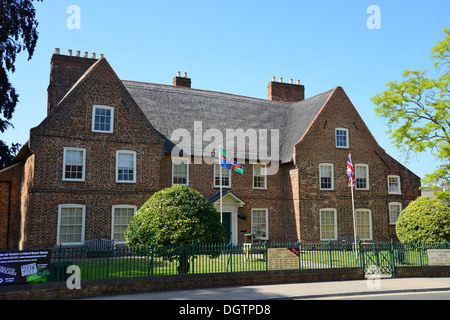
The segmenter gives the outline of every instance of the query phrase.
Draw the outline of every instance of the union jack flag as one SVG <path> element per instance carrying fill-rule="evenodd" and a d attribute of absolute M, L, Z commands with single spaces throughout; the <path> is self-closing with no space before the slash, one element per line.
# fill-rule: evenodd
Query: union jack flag
<path fill-rule="evenodd" d="M 353 165 L 351 160 L 351 156 L 349 153 L 347 164 L 347 174 L 349 177 L 349 181 L 348 186 L 351 187 L 355 182 L 355 174 Z"/>

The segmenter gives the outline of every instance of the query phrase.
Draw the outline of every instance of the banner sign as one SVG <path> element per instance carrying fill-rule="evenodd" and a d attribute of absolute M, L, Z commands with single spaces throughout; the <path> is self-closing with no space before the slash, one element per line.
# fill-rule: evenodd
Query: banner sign
<path fill-rule="evenodd" d="M 268 270 L 272 270 L 299 269 L 299 248 L 268 248 Z"/>
<path fill-rule="evenodd" d="M 7 284 L 30 283 L 36 283 L 47 282 L 50 277 L 50 251 L 21 251 L 19 252 L 0 252 L 0 286 Z"/>

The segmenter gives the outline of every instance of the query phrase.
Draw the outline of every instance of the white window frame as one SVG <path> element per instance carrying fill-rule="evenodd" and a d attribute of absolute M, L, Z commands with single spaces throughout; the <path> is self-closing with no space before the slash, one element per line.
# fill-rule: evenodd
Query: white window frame
<path fill-rule="evenodd" d="M 190 158 L 184 157 L 172 157 L 172 185 L 182 185 L 189 186 L 189 172 L 190 162 Z M 182 163 L 186 164 L 186 184 L 174 183 L 174 179 L 175 167 L 177 165 L 184 164 Z"/>
<path fill-rule="evenodd" d="M 86 206 L 81 204 L 61 204 L 59 205 L 58 206 L 58 213 L 57 234 L 57 245 L 66 246 L 72 246 L 83 245 L 85 240 L 85 222 L 86 210 Z M 71 208 L 81 208 L 82 210 L 82 220 L 81 241 L 79 242 L 67 242 L 61 243 L 60 239 L 61 233 L 61 218 L 62 210 L 65 209 L 69 209 Z"/>
<path fill-rule="evenodd" d="M 265 228 L 266 228 L 265 232 L 266 236 L 264 238 L 263 236 L 259 237 L 255 235 L 254 234 L 254 239 L 264 240 L 268 240 L 269 238 L 269 224 L 268 209 L 266 208 L 252 208 L 251 213 L 251 229 L 253 234 L 253 232 L 255 223 L 254 220 L 254 212 L 257 211 L 264 211 L 265 213 Z"/>
<path fill-rule="evenodd" d="M 116 183 L 136 183 L 137 175 L 136 151 L 126 150 L 117 150 L 116 153 L 116 169 L 115 167 L 116 175 Z M 133 170 L 134 173 L 133 180 L 119 180 L 119 154 L 132 154 L 133 156 L 134 167 Z"/>
<path fill-rule="evenodd" d="M 113 133 L 114 121 L 114 107 L 102 105 L 93 105 L 92 112 L 92 128 L 91 126 L 92 132 L 103 133 Z M 96 109 L 106 109 L 111 111 L 111 117 L 110 126 L 110 130 L 96 130 L 95 127 L 95 113 Z"/>
<path fill-rule="evenodd" d="M 356 164 L 355 167 L 355 189 L 358 190 L 369 190 L 369 166 L 366 164 Z M 358 168 L 363 168 L 361 167 L 365 168 L 366 176 L 366 187 L 364 188 L 358 187 Z"/>
<path fill-rule="evenodd" d="M 133 209 L 134 212 L 133 215 L 137 212 L 137 206 L 131 205 L 113 205 L 112 208 L 112 213 L 111 232 L 111 239 L 115 241 L 113 242 L 116 244 L 126 244 L 126 241 L 118 241 L 114 240 L 115 228 L 115 210 L 118 209 Z"/>
<path fill-rule="evenodd" d="M 336 148 L 343 148 L 348 149 L 349 147 L 349 130 L 345 128 L 336 128 L 335 131 L 335 144 Z M 346 133 L 346 146 L 338 146 L 338 131 L 345 131 Z"/>
<path fill-rule="evenodd" d="M 369 216 L 369 237 L 367 238 L 362 238 L 358 232 L 358 231 L 357 232 L 357 236 L 362 240 L 372 241 L 373 239 L 373 227 L 372 218 L 372 214 L 370 209 L 361 208 L 355 210 L 355 216 L 357 221 L 354 223 L 356 223 L 356 227 L 357 229 L 358 230 L 359 226 L 358 221 L 358 212 L 365 211 L 363 212 L 368 212 Z"/>
<path fill-rule="evenodd" d="M 401 193 L 401 180 L 399 175 L 389 175 L 387 176 L 388 190 L 388 194 L 396 194 L 400 195 Z M 391 191 L 390 184 L 390 178 L 396 178 L 398 182 L 398 191 Z"/>
<path fill-rule="evenodd" d="M 226 168 L 222 166 L 222 180 L 224 176 L 228 171 L 229 179 L 229 185 L 222 185 L 222 188 L 231 188 L 232 184 L 232 170 Z M 213 183 L 215 188 L 220 188 L 220 185 L 216 185 L 216 174 L 219 175 L 220 173 L 218 170 L 216 173 L 216 167 L 219 171 L 220 170 L 220 166 L 218 161 L 215 161 L 214 164 L 214 170 Z"/>
<path fill-rule="evenodd" d="M 402 204 L 398 202 L 390 202 L 389 205 L 389 220 L 391 225 L 396 225 L 399 216 L 402 211 Z M 393 219 L 393 212 L 391 206 L 399 206 L 400 209 L 397 217 L 395 218 L 397 219 Z"/>
<path fill-rule="evenodd" d="M 322 163 L 320 164 L 319 165 L 319 186 L 320 190 L 334 190 L 334 165 L 330 163 Z M 331 167 L 331 188 L 322 188 L 322 184 L 321 182 L 322 176 L 322 167 Z"/>
<path fill-rule="evenodd" d="M 337 231 L 337 210 L 334 208 L 323 208 L 325 209 L 320 209 L 320 240 L 323 241 L 334 240 L 338 240 Z M 322 232 L 323 221 L 322 220 L 322 212 L 333 212 L 334 216 L 334 237 L 332 238 L 327 237 L 323 237 Z"/>
<path fill-rule="evenodd" d="M 253 164 L 253 175 L 252 179 L 253 189 L 267 189 L 267 165 L 262 163 L 257 163 Z M 261 187 L 256 187 L 255 184 L 255 177 L 264 177 L 264 185 Z M 255 173 L 256 173 L 255 166 L 261 166 L 261 170 L 262 174 L 257 176 Z"/>
<path fill-rule="evenodd" d="M 86 149 L 84 148 L 68 147 L 64 147 L 63 150 L 63 173 L 62 180 L 64 181 L 83 182 L 85 181 L 86 157 Z M 82 172 L 82 179 L 66 178 L 66 159 L 67 161 L 66 152 L 69 151 L 82 151 L 83 155 Z"/>

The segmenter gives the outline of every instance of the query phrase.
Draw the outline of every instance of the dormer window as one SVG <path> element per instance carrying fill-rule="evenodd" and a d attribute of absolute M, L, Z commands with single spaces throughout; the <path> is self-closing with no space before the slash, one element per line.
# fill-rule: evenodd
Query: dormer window
<path fill-rule="evenodd" d="M 98 105 L 94 105 L 93 108 L 92 127 L 92 131 L 94 132 L 109 133 L 113 133 L 114 107 Z"/>

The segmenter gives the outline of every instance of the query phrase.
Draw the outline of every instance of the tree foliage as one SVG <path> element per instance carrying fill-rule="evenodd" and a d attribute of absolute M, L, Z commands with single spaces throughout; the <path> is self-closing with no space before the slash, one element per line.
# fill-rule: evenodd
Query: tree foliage
<path fill-rule="evenodd" d="M 192 252 L 191 244 L 208 243 L 225 243 L 224 230 L 218 213 L 213 206 L 198 192 L 186 186 L 175 185 L 170 188 L 162 190 L 154 194 L 136 213 L 129 224 L 125 233 L 127 245 L 132 247 L 153 246 L 156 255 L 168 260 L 179 260 L 178 273 L 185 273 L 189 272 L 191 257 L 200 252 Z"/>
<path fill-rule="evenodd" d="M 155 193 L 138 211 L 132 219 L 125 234 L 128 246 L 145 245 L 159 245 L 163 246 L 172 245 L 178 245 L 196 243 L 225 243 L 224 229 L 221 223 L 219 214 L 212 205 L 198 192 L 186 186 L 175 185 L 170 188 L 165 189 Z"/>
<path fill-rule="evenodd" d="M 15 63 L 17 54 L 25 50 L 28 52 L 28 60 L 32 58 L 38 37 L 37 29 L 38 23 L 35 17 L 35 9 L 33 4 L 33 0 L 0 0 L 0 66 L 0 132 L 3 133 L 7 128 L 12 126 L 10 121 L 18 101 L 18 94 L 12 85 L 9 80 L 8 73 L 15 73 Z M 17 151 L 19 145 L 15 144 L 9 149 L 4 142 L 0 140 L 0 165 L 6 166 L 9 165 L 13 158 L 13 154 Z"/>
<path fill-rule="evenodd" d="M 375 110 L 378 115 L 385 118 L 389 127 L 388 133 L 398 149 L 405 152 L 408 157 L 415 152 L 431 151 L 433 155 L 444 163 L 433 173 L 427 174 L 423 182 L 428 185 L 433 185 L 441 181 L 450 179 L 450 66 L 450 29 L 444 28 L 445 38 L 436 45 L 432 50 L 431 60 L 434 61 L 433 72 L 427 70 L 419 71 L 406 70 L 403 75 L 404 81 L 394 81 L 387 84 L 388 89 L 372 98 L 372 100 L 376 106 Z M 441 193 L 441 198 L 446 195 Z"/>
<path fill-rule="evenodd" d="M 401 242 L 415 242 L 419 240 L 423 242 L 441 242 L 450 240 L 450 208 L 441 201 L 435 198 L 423 197 L 419 197 L 418 199 L 412 202 L 401 212 L 396 225 L 397 236 Z"/>

